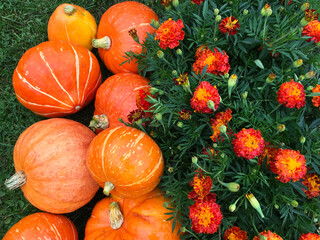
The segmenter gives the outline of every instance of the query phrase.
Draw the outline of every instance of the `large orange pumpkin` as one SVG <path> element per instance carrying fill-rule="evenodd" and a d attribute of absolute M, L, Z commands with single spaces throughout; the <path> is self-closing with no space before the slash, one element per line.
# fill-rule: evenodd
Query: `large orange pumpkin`
<path fill-rule="evenodd" d="M 59 41 L 47 41 L 27 50 L 21 58 L 13 74 L 13 86 L 18 100 L 27 108 L 39 115 L 47 117 L 59 117 L 72 114 L 78 111 L 90 102 L 94 98 L 96 90 L 101 83 L 101 74 L 98 61 L 94 55 L 87 49 L 83 47 L 69 42 Z"/>
<path fill-rule="evenodd" d="M 126 197 L 137 197 L 145 194 L 153 190 L 158 184 L 163 173 L 164 167 L 164 162 L 161 150 L 151 137 L 139 130 L 135 128 L 124 126 L 117 126 L 119 127 L 108 128 L 100 133 L 94 138 L 89 147 L 87 161 L 87 165 L 93 177 L 101 187 L 104 187 L 104 192 L 107 196 L 111 190 L 111 194 Z"/>
<path fill-rule="evenodd" d="M 74 240 L 78 240 L 78 234 L 75 225 L 66 217 L 62 215 L 57 215 L 49 213 L 39 212 L 27 216 L 22 219 L 17 223 L 11 227 L 2 240 L 13 240 L 24 239 L 28 240 L 45 239 L 53 239 Z"/>
<path fill-rule="evenodd" d="M 21 186 L 24 195 L 31 204 L 44 211 L 54 213 L 66 213 L 74 211 L 86 204 L 93 198 L 99 187 L 92 178 L 86 166 L 86 159 L 88 148 L 95 135 L 89 128 L 76 121 L 65 119 L 54 118 L 37 122 L 25 130 L 19 137 L 14 148 L 13 156 L 16 173 L 5 182 L 9 189 L 13 189 Z"/>
<path fill-rule="evenodd" d="M 91 216 L 87 223 L 85 231 L 85 240 L 93 240 L 97 239 L 102 240 L 120 240 L 124 239 L 129 240 L 177 240 L 181 238 L 177 233 L 180 228 L 180 224 L 177 222 L 173 234 L 172 231 L 172 226 L 173 220 L 165 221 L 171 216 L 164 213 L 170 212 L 163 205 L 166 201 L 162 193 L 158 190 L 154 190 L 148 194 L 139 198 L 131 199 L 121 198 L 113 196 L 110 198 L 106 198 L 98 202 L 94 208 Z"/>
<path fill-rule="evenodd" d="M 69 41 L 80 45 L 90 50 L 92 49 L 92 39 L 96 38 L 97 29 L 97 25 L 95 20 L 93 16 L 85 9 L 77 5 L 69 4 L 64 3 L 58 6 L 55 10 L 50 17 L 48 24 L 48 38 L 50 41 L 55 40 L 60 40 Z"/>
<path fill-rule="evenodd" d="M 121 65 L 119 65 L 127 59 L 124 57 L 126 52 L 131 51 L 135 53 L 141 53 L 142 49 L 141 45 L 134 41 L 132 37 L 129 35 L 129 31 L 135 28 L 141 44 L 147 36 L 147 33 L 153 34 L 156 30 L 150 24 L 153 19 L 158 21 L 158 17 L 152 9 L 141 3 L 133 1 L 126 1 L 124 2 L 115 4 L 106 11 L 102 16 L 98 27 L 97 40 L 93 40 L 93 46 L 99 48 L 98 52 L 105 65 L 111 72 L 116 73 L 127 72 L 138 73 L 138 69 L 136 61 L 131 61 Z"/>
<path fill-rule="evenodd" d="M 137 74 L 129 73 L 119 73 L 121 74 L 116 74 L 106 79 L 97 91 L 95 101 L 95 110 L 94 115 L 97 116 L 101 115 L 105 115 L 108 121 L 110 127 L 124 125 L 118 121 L 120 117 L 123 121 L 128 122 L 128 118 L 127 117 L 131 111 L 138 109 L 137 102 L 139 95 L 141 91 L 147 91 L 149 88 L 148 84 L 148 80 Z M 101 125 L 107 127 L 107 124 L 104 124 L 99 121 L 92 121 L 92 127 L 101 126 Z"/>

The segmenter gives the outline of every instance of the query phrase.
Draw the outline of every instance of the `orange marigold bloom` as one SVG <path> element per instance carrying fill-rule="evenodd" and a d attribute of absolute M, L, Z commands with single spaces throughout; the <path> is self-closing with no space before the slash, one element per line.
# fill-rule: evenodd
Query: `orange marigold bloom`
<path fill-rule="evenodd" d="M 185 120 L 189 120 L 191 117 L 191 111 L 189 111 L 185 109 L 184 109 L 180 111 L 179 112 L 179 116 L 180 114 L 179 119 Z"/>
<path fill-rule="evenodd" d="M 207 103 L 210 99 L 214 104 L 214 109 L 218 109 L 220 102 L 220 96 L 216 87 L 217 86 L 212 86 L 210 83 L 206 81 L 202 81 L 196 89 L 195 88 L 194 94 L 191 100 L 191 107 L 196 111 L 202 113 L 213 113 L 213 109 L 210 109 L 207 104 Z"/>
<path fill-rule="evenodd" d="M 237 29 L 240 27 L 239 22 L 235 17 L 231 16 L 224 19 L 223 19 L 219 25 L 219 29 L 223 34 L 228 33 L 230 35 L 235 35 L 237 33 Z"/>
<path fill-rule="evenodd" d="M 242 230 L 238 227 L 237 226 L 233 226 L 226 230 L 223 237 L 224 240 L 246 240 L 248 239 L 247 232 L 243 230 Z"/>
<path fill-rule="evenodd" d="M 213 134 L 210 138 L 212 139 L 212 141 L 216 142 L 220 134 L 220 129 L 218 128 L 222 125 L 228 126 L 227 125 L 227 124 L 232 118 L 232 110 L 230 109 L 228 109 L 224 112 L 220 112 L 216 113 L 215 117 L 210 121 L 213 132 Z"/>
<path fill-rule="evenodd" d="M 210 50 L 207 46 L 202 46 L 197 49 L 195 56 L 195 62 L 193 65 L 193 69 L 196 74 L 201 73 L 203 69 L 207 66 L 207 73 L 211 73 L 217 75 L 224 75 L 224 74 L 229 72 L 230 68 L 229 62 L 229 58 L 225 51 L 221 52 L 216 48 L 214 48 L 214 51 Z"/>
<path fill-rule="evenodd" d="M 314 96 L 312 100 L 312 102 L 315 107 L 319 107 L 320 110 L 320 96 Z M 312 90 L 313 93 L 320 92 L 320 85 L 318 84 L 317 83 L 316 88 L 315 86 Z"/>
<path fill-rule="evenodd" d="M 267 238 L 267 240 L 283 240 L 283 238 L 278 235 L 279 234 L 274 233 L 269 230 L 268 231 L 264 231 L 259 233 Z M 256 236 L 252 239 L 255 240 L 259 240 L 262 239 L 258 236 Z"/>
<path fill-rule="evenodd" d="M 223 216 L 220 209 L 220 205 L 216 204 L 214 199 L 210 198 L 207 198 L 202 201 L 197 201 L 192 205 L 189 208 L 190 212 L 189 213 L 189 217 L 192 221 L 192 229 L 197 233 L 201 233 L 212 234 L 218 231 L 219 225 L 220 225 L 223 218 Z"/>
<path fill-rule="evenodd" d="M 198 5 L 202 4 L 200 3 L 204 1 L 205 0 L 191 0 L 192 2 Z"/>
<path fill-rule="evenodd" d="M 140 89 L 137 94 L 136 97 L 136 104 L 138 108 L 144 110 L 148 110 L 150 107 L 151 105 L 152 104 L 145 99 L 149 96 L 152 96 L 149 91 L 148 89 Z"/>
<path fill-rule="evenodd" d="M 315 12 L 317 10 L 313 9 L 306 9 L 305 12 L 305 20 L 309 22 L 313 21 L 318 19 L 319 15 L 318 12 L 316 15 Z"/>
<path fill-rule="evenodd" d="M 307 171 L 306 162 L 304 155 L 301 155 L 299 151 L 292 150 L 288 149 L 279 149 L 276 153 L 274 157 L 274 160 L 270 162 L 270 170 L 274 173 L 279 175 L 279 176 L 275 178 L 284 183 L 290 182 L 288 181 L 292 180 L 294 182 L 299 180 L 305 176 Z"/>
<path fill-rule="evenodd" d="M 168 46 L 171 50 L 179 45 L 179 40 L 183 40 L 184 38 L 185 32 L 181 29 L 184 28 L 184 25 L 181 19 L 180 19 L 176 22 L 170 18 L 167 21 L 163 22 L 157 30 L 155 40 L 160 40 L 159 45 L 162 49 L 166 49 Z"/>
<path fill-rule="evenodd" d="M 320 235 L 319 235 L 315 233 L 305 233 L 301 235 L 299 239 L 300 240 L 320 240 Z"/>
<path fill-rule="evenodd" d="M 203 176 L 203 174 L 201 171 L 197 171 L 197 172 L 193 178 L 193 180 L 188 184 L 194 189 L 188 194 L 189 199 L 193 199 L 197 200 L 198 199 L 203 199 L 207 197 L 208 196 L 213 185 L 210 176 Z M 215 199 L 215 194 L 214 197 Z"/>
<path fill-rule="evenodd" d="M 270 161 L 274 159 L 274 156 L 278 149 L 276 146 L 272 145 L 271 144 L 270 142 L 266 142 L 265 145 L 265 146 L 261 155 L 259 155 L 258 159 L 258 163 L 259 165 L 262 164 L 266 156 L 267 158 L 267 164 L 266 162 L 267 166 L 270 162 Z"/>
<path fill-rule="evenodd" d="M 241 131 L 236 134 L 235 133 L 235 137 L 232 141 L 233 148 L 235 152 L 238 157 L 242 157 L 248 159 L 248 160 L 260 155 L 262 153 L 265 146 L 265 142 L 261 135 L 261 134 L 260 130 L 254 130 L 253 128 L 247 129 L 243 128 Z"/>
<path fill-rule="evenodd" d="M 303 85 L 300 83 L 296 82 L 292 79 L 290 80 L 292 81 L 283 83 L 277 93 L 277 101 L 281 104 L 289 108 L 295 108 L 295 107 L 299 109 L 305 105 L 305 93 Z"/>
<path fill-rule="evenodd" d="M 309 190 L 303 189 L 303 190 L 308 198 L 311 199 L 311 198 L 319 196 L 320 192 L 320 180 L 318 175 L 314 173 L 307 173 L 303 178 L 304 181 L 302 182 L 308 189 Z"/>
<path fill-rule="evenodd" d="M 305 26 L 303 27 L 302 36 L 309 36 L 310 38 L 306 40 L 308 41 L 315 41 L 315 43 L 316 43 L 320 42 L 320 22 L 318 20 L 314 20 L 310 22 Z"/>
<path fill-rule="evenodd" d="M 143 118 L 144 116 L 145 118 L 145 113 L 144 111 L 140 109 L 136 109 L 136 110 L 131 111 L 127 117 L 129 122 L 132 123 L 137 121 Z"/>

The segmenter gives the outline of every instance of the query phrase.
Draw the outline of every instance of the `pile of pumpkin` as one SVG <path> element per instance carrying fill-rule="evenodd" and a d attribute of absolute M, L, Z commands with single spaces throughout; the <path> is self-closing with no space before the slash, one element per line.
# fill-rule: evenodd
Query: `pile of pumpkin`
<path fill-rule="evenodd" d="M 132 29 L 136 29 L 140 41 L 155 30 L 150 24 L 152 19 L 158 20 L 157 16 L 149 7 L 137 2 L 129 1 L 113 5 L 103 15 L 98 27 L 93 16 L 86 10 L 73 4 L 62 4 L 52 13 L 48 25 L 48 41 L 27 50 L 21 58 L 13 74 L 13 85 L 18 101 L 34 113 L 51 119 L 40 121 L 27 128 L 19 137 L 14 148 L 13 156 L 16 173 L 4 183 L 10 189 L 21 188 L 27 200 L 34 206 L 42 211 L 23 218 L 10 229 L 3 239 L 78 239 L 77 231 L 74 224 L 63 214 L 73 212 L 88 203 L 93 197 L 101 186 L 108 197 L 98 202 L 94 208 L 85 228 L 85 239 L 179 239 L 179 223 L 172 231 L 172 220 L 167 222 L 169 210 L 164 207 L 168 201 L 157 187 L 164 169 L 164 160 L 160 149 L 150 136 L 135 128 L 129 127 L 118 121 L 120 117 L 126 122 L 128 114 L 137 108 L 136 99 L 140 89 L 149 89 L 148 80 L 139 75 L 137 65 L 134 61 L 123 64 L 125 52 L 141 52 L 141 46 L 127 33 Z M 97 135 L 88 127 L 78 122 L 63 118 L 80 110 L 95 98 L 95 113 L 94 122 L 103 129 Z M 98 51 L 101 59 L 108 69 L 114 74 L 101 84 L 101 74 L 98 60 L 91 51 L 92 47 L 99 47 Z"/>

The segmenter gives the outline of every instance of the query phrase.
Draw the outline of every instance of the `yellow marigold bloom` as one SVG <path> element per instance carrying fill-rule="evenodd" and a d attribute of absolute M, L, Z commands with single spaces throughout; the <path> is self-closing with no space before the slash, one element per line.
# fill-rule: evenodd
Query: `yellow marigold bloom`
<path fill-rule="evenodd" d="M 303 190 L 308 198 L 310 199 L 314 197 L 318 197 L 320 193 L 320 180 L 318 175 L 314 173 L 307 173 L 303 178 L 304 181 L 302 182 L 308 189 L 309 190 L 303 189 Z"/>
<path fill-rule="evenodd" d="M 266 237 L 267 240 L 283 240 L 283 238 L 278 235 L 279 234 L 274 233 L 269 230 L 267 231 L 260 232 L 261 235 Z M 262 239 L 258 236 L 256 236 L 252 239 L 255 240 L 259 240 Z"/>
<path fill-rule="evenodd" d="M 224 240 L 246 240 L 248 239 L 247 232 L 243 230 L 242 230 L 238 227 L 237 226 L 233 226 L 226 230 L 223 237 Z"/>

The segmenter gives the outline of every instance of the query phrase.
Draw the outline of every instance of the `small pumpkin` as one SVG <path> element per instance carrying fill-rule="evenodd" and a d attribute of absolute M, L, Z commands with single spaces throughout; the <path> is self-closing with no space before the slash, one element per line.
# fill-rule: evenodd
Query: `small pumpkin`
<path fill-rule="evenodd" d="M 124 126 L 117 126 L 119 127 L 108 128 L 104 130 L 94 138 L 89 147 L 87 161 L 87 165 L 92 176 L 99 185 L 104 188 L 104 193 L 108 196 L 110 192 L 114 195 L 118 195 L 124 197 L 139 197 L 153 190 L 159 183 L 164 170 L 164 162 L 162 153 L 159 147 L 152 138 L 142 131 L 135 128 Z"/>
<path fill-rule="evenodd" d="M 50 213 L 68 213 L 76 210 L 86 204 L 92 199 L 99 188 L 97 184 L 92 178 L 86 166 L 86 159 L 88 147 L 95 135 L 89 128 L 75 121 L 66 119 L 52 118 L 35 123 L 26 129 L 19 137 L 15 145 L 13 153 L 13 157 L 16 173 L 4 183 L 10 189 L 14 189 L 20 187 L 28 201 L 37 208 Z"/>
<path fill-rule="evenodd" d="M 96 38 L 97 30 L 97 25 L 95 20 L 93 16 L 85 9 L 77 5 L 64 3 L 58 6 L 55 10 L 50 17 L 48 24 L 48 39 L 51 41 L 56 40 L 60 40 L 69 41 L 85 47 L 90 50 L 92 49 L 92 39 Z"/>
<path fill-rule="evenodd" d="M 27 216 L 23 218 L 9 229 L 2 240 L 11 240 L 24 239 L 28 240 L 35 239 L 55 239 L 74 240 L 78 240 L 78 233 L 76 228 L 72 221 L 66 217 L 62 215 L 57 215 L 49 213 L 39 212 Z"/>
<path fill-rule="evenodd" d="M 16 96 L 22 105 L 39 115 L 46 117 L 60 117 L 72 114 L 78 111 L 92 101 L 95 95 L 97 89 L 101 83 L 101 75 L 99 63 L 95 56 L 87 49 L 83 47 L 69 42 L 59 41 L 46 41 L 26 51 L 21 58 L 13 74 L 13 85 Z"/>
<path fill-rule="evenodd" d="M 140 42 L 141 44 L 147 36 L 147 33 L 153 34 L 157 30 L 150 25 L 152 19 L 159 21 L 158 17 L 152 9 L 141 3 L 134 1 L 127 1 L 119 3 L 112 6 L 103 14 L 99 23 L 97 35 L 98 39 L 94 39 L 92 43 L 94 47 L 99 48 L 98 51 L 101 58 L 105 65 L 111 72 L 116 73 L 127 72 L 138 73 L 138 69 L 136 61 L 131 61 L 121 65 L 120 64 L 127 60 L 124 56 L 126 52 L 131 51 L 138 54 L 142 52 L 142 47 L 129 35 L 129 31 L 135 29 Z"/>
<path fill-rule="evenodd" d="M 87 223 L 85 231 L 85 240 L 92 240 L 96 239 L 105 240 L 125 239 L 136 240 L 144 239 L 153 240 L 177 240 L 181 238 L 178 232 L 181 226 L 177 221 L 173 233 L 172 228 L 173 220 L 165 221 L 171 216 L 164 213 L 170 212 L 163 206 L 167 201 L 162 193 L 157 189 L 139 198 L 132 199 L 113 196 L 110 198 L 106 198 L 98 202 L 93 209 L 92 214 Z"/>

